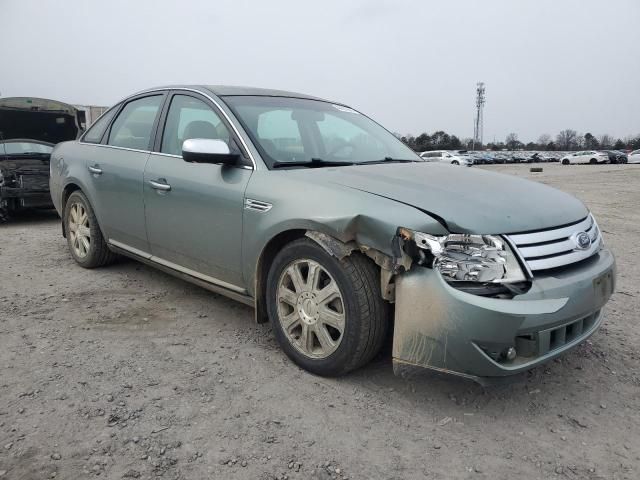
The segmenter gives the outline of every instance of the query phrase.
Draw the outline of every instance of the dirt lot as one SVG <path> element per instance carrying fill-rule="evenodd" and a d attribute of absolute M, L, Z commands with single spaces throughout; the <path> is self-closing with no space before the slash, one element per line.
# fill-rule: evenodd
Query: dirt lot
<path fill-rule="evenodd" d="M 317 378 L 295 367 L 277 348 L 268 325 L 254 325 L 251 309 L 129 260 L 101 270 L 85 271 L 71 261 L 55 214 L 28 215 L 0 229 L 0 479 L 156 478 L 205 479 L 330 479 L 493 478 L 640 479 L 640 266 L 640 165 L 572 166 L 544 165 L 544 173 L 530 174 L 526 165 L 487 167 L 544 182 L 577 195 L 590 206 L 619 262 L 619 281 L 602 329 L 575 352 L 515 379 L 508 385 L 486 389 L 463 380 L 426 376 L 408 381 L 392 376 L 389 348 L 370 366 L 342 379 Z"/>

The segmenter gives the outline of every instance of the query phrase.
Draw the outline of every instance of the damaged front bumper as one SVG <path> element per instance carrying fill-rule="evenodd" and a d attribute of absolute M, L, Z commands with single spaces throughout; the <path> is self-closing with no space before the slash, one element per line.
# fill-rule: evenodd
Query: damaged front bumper
<path fill-rule="evenodd" d="M 393 343 L 394 372 L 401 375 L 417 366 L 468 377 L 481 383 L 490 383 L 491 379 L 519 373 L 548 361 L 575 347 L 595 332 L 602 322 L 602 310 L 615 288 L 615 259 L 609 250 L 603 249 L 587 260 L 558 272 L 536 275 L 529 291 L 512 299 L 502 299 L 483 297 L 457 290 L 448 284 L 437 271 L 429 268 L 414 268 L 396 278 L 395 327 Z"/>

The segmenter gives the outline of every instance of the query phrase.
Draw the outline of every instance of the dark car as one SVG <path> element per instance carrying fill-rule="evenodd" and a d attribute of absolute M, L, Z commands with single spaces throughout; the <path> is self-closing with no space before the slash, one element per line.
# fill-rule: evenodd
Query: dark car
<path fill-rule="evenodd" d="M 609 163 L 614 164 L 620 163 L 622 164 L 627 163 L 628 159 L 627 155 L 624 153 L 620 151 L 614 150 L 608 150 L 603 152 L 608 155 L 609 159 Z"/>
<path fill-rule="evenodd" d="M 34 98 L 17 97 L 0 99 L 0 221 L 6 221 L 13 212 L 29 208 L 53 208 L 49 190 L 49 161 L 51 152 L 56 144 L 63 141 L 76 139 L 80 130 L 79 125 L 79 111 L 72 106 L 52 100 Z"/>
<path fill-rule="evenodd" d="M 536 152 L 531 156 L 529 161 L 535 163 L 543 163 L 555 161 L 554 158 L 547 154 L 543 152 Z"/>
<path fill-rule="evenodd" d="M 529 157 L 523 152 L 514 152 L 511 157 L 511 161 L 514 163 L 525 163 L 528 161 Z"/>

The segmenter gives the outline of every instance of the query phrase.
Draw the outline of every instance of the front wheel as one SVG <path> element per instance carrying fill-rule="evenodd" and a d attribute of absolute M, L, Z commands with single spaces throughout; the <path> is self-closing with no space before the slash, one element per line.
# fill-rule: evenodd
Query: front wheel
<path fill-rule="evenodd" d="M 593 165 L 597 164 L 598 163 L 597 159 L 593 158 L 591 158 L 589 163 Z"/>
<path fill-rule="evenodd" d="M 452 165 L 459 165 L 459 162 L 456 160 L 454 160 L 450 163 L 452 163 Z"/>
<path fill-rule="evenodd" d="M 89 202 L 85 195 L 79 191 L 75 191 L 69 197 L 65 206 L 63 218 L 68 245 L 71 255 L 78 264 L 85 268 L 93 268 L 105 265 L 113 262 L 118 256 L 109 250 L 98 224 L 97 219 Z"/>
<path fill-rule="evenodd" d="M 570 163 L 571 162 L 567 159 L 563 159 L 562 161 L 562 165 L 569 165 Z"/>
<path fill-rule="evenodd" d="M 305 238 L 293 242 L 284 247 L 274 260 L 268 274 L 266 291 L 268 311 L 276 339 L 288 357 L 301 367 L 315 374 L 326 376 L 339 376 L 366 364 L 379 352 L 387 332 L 389 309 L 387 304 L 380 295 L 380 278 L 378 268 L 369 259 L 358 252 L 339 260 L 329 254 L 315 242 Z"/>
<path fill-rule="evenodd" d="M 10 212 L 8 208 L 0 207 L 0 223 L 5 223 L 9 221 L 11 217 L 10 216 Z"/>

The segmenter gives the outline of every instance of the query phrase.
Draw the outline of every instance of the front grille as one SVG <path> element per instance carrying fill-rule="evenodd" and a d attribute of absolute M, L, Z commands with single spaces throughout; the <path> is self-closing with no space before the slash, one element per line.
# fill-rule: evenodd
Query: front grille
<path fill-rule="evenodd" d="M 29 190 L 48 190 L 49 186 L 49 177 L 46 175 L 39 175 L 20 175 L 19 180 L 19 184 L 21 188 Z"/>
<path fill-rule="evenodd" d="M 594 313 L 569 323 L 531 334 L 520 335 L 516 337 L 516 349 L 521 356 L 528 357 L 538 357 L 557 350 L 582 338 L 589 334 L 598 321 L 600 314 L 600 310 Z"/>
<path fill-rule="evenodd" d="M 574 224 L 554 229 L 530 233 L 507 235 L 509 240 L 517 249 L 523 259 L 527 264 L 532 272 L 560 267 L 581 261 L 590 257 L 600 250 L 602 238 L 598 226 L 591 214 L 583 220 Z M 591 240 L 590 246 L 585 249 L 580 249 L 576 240 L 576 235 L 582 232 L 586 232 Z"/>

